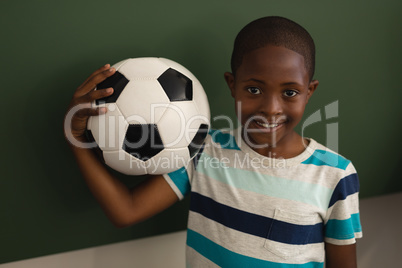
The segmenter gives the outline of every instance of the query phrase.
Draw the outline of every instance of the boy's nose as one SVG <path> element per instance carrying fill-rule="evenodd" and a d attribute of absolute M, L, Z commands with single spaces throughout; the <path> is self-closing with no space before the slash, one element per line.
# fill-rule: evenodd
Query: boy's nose
<path fill-rule="evenodd" d="M 261 101 L 259 109 L 260 109 L 260 112 L 266 116 L 274 116 L 281 115 L 283 112 L 281 100 L 279 98 L 272 96 L 268 96 L 270 97 L 265 98 Z"/>

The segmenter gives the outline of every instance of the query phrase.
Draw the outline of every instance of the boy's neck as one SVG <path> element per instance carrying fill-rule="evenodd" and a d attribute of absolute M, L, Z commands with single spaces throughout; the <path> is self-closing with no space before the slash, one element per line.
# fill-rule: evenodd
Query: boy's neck
<path fill-rule="evenodd" d="M 244 132 L 242 132 L 243 143 L 244 142 L 253 150 L 259 154 L 267 157 L 274 158 L 279 158 L 286 159 L 295 157 L 299 155 L 304 152 L 306 148 L 309 144 L 309 140 L 301 137 L 298 133 L 294 132 L 289 136 L 285 139 L 280 141 L 274 145 L 268 145 L 261 148 L 255 148 L 246 141 L 249 140 L 244 138 Z"/>

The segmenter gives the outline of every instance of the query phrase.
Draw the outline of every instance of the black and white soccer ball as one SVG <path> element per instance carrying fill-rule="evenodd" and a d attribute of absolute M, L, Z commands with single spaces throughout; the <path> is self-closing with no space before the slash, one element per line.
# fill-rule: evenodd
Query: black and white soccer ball
<path fill-rule="evenodd" d="M 113 87 L 114 92 L 111 96 L 95 101 L 93 107 L 105 106 L 109 109 L 106 114 L 89 118 L 87 129 L 89 137 L 93 139 L 101 150 L 106 164 L 119 172 L 130 175 L 157 174 L 162 174 L 174 171 L 186 165 L 198 152 L 210 128 L 210 111 L 207 97 L 201 84 L 191 72 L 181 65 L 173 61 L 163 58 L 154 58 L 150 57 L 126 59 L 115 64 L 116 73 L 98 85 L 96 89 Z"/>

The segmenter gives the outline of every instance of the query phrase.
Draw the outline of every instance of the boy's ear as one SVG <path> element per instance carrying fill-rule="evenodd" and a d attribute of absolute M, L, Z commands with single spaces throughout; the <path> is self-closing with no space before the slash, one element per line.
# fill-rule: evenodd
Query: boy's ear
<path fill-rule="evenodd" d="M 234 82 L 235 78 L 234 80 L 234 76 L 233 74 L 229 72 L 225 72 L 224 75 L 225 80 L 231 92 L 232 97 L 234 97 L 234 84 L 235 84 Z"/>
<path fill-rule="evenodd" d="M 309 90 L 308 93 L 308 99 L 310 98 L 317 88 L 319 84 L 319 81 L 317 80 L 312 80 L 309 85 L 308 90 Z"/>

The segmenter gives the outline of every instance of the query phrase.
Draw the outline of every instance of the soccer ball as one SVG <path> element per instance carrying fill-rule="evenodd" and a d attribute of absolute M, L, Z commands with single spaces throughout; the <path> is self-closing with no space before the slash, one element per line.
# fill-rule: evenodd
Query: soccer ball
<path fill-rule="evenodd" d="M 103 115 L 90 117 L 87 126 L 87 133 L 89 138 L 94 140 L 102 152 L 105 163 L 112 168 L 126 175 L 162 174 L 174 171 L 186 165 L 199 151 L 208 132 L 210 125 L 210 111 L 207 97 L 201 84 L 191 72 L 176 62 L 163 58 L 154 58 L 150 57 L 126 59 L 115 64 L 116 73 L 98 85 L 96 90 L 113 86 L 114 92 L 111 96 L 97 100 L 91 105 L 95 107 L 108 107 L 108 112 Z"/>

